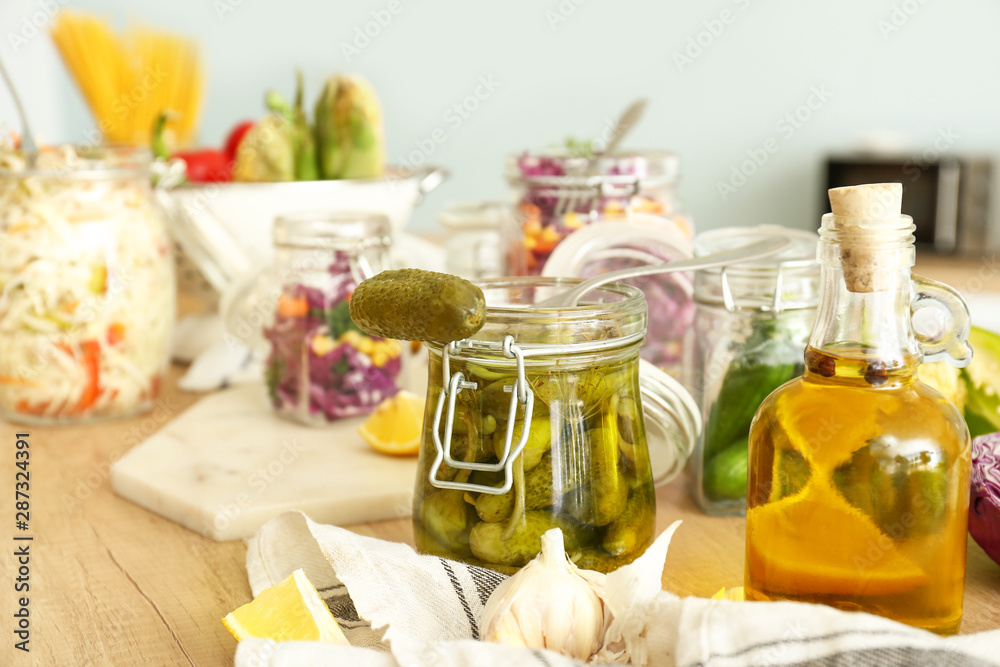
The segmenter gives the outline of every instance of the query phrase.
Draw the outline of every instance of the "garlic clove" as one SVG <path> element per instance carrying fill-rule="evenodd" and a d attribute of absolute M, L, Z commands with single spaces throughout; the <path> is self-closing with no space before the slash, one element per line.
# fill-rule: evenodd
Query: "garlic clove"
<path fill-rule="evenodd" d="M 662 588 L 662 575 L 668 549 L 673 536 L 682 521 L 678 520 L 670 525 L 639 558 L 627 565 L 606 575 L 606 594 L 604 599 L 612 616 L 630 608 L 649 602 L 659 594 Z"/>
<path fill-rule="evenodd" d="M 605 625 L 605 605 L 590 581 L 595 577 L 583 574 L 566 557 L 562 532 L 557 527 L 543 534 L 540 554 L 495 589 L 486 604 L 482 621 L 484 639 L 502 644 L 552 650 L 579 660 L 588 660 L 601 646 Z"/>

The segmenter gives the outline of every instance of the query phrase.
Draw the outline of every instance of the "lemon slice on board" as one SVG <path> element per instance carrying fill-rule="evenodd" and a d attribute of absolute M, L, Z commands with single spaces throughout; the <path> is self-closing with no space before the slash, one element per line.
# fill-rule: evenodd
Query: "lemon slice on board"
<path fill-rule="evenodd" d="M 415 455 L 419 452 L 424 408 L 424 399 L 404 390 L 383 401 L 359 428 L 359 433 L 370 446 L 380 453 L 401 456 Z"/>
<path fill-rule="evenodd" d="M 343 644 L 349 643 L 330 611 L 302 570 L 298 569 L 283 581 L 261 592 L 253 601 L 238 608 L 221 620 L 238 642 L 247 637 L 271 639 L 276 641 L 309 640 Z"/>

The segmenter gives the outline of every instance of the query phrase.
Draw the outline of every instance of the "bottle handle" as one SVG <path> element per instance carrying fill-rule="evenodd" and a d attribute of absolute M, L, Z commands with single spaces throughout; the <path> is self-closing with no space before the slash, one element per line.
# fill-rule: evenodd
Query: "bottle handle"
<path fill-rule="evenodd" d="M 971 363 L 973 352 L 968 340 L 971 323 L 968 307 L 960 293 L 948 285 L 913 274 L 912 279 L 914 291 L 911 307 L 911 317 L 924 308 L 935 307 L 944 318 L 942 325 L 937 331 L 928 334 L 917 331 L 916 337 L 925 362 L 946 361 L 956 367 L 964 367 Z"/>

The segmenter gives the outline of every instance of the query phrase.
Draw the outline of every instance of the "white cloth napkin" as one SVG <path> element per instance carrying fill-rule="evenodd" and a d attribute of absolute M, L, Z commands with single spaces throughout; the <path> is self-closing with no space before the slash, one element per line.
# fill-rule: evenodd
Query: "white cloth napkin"
<path fill-rule="evenodd" d="M 548 651 L 512 648 L 479 641 L 479 621 L 490 592 L 505 577 L 495 572 L 436 557 L 417 555 L 409 546 L 357 535 L 345 529 L 314 523 L 302 513 L 288 512 L 266 523 L 249 542 L 247 560 L 249 582 L 255 596 L 301 567 L 327 603 L 353 646 L 247 639 L 239 644 L 235 660 L 237 667 L 286 667 L 296 665 L 375 667 L 457 666 L 498 667 L 533 665 L 557 667 L 581 664 Z M 670 535 L 668 528 L 636 563 L 618 571 L 618 580 L 607 584 L 634 604 L 619 614 L 623 645 L 630 650 L 634 664 L 725 667 L 750 664 L 882 667 L 927 664 L 955 666 L 1000 665 L 1000 630 L 946 638 L 868 614 L 843 612 L 823 606 L 787 602 L 751 603 L 678 597 L 662 590 L 643 598 L 651 571 L 658 585 Z"/>

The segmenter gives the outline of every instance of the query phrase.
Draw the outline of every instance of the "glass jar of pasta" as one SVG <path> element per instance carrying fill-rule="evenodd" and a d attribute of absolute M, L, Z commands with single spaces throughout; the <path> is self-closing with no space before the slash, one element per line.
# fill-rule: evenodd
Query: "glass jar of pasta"
<path fill-rule="evenodd" d="M 67 146 L 40 151 L 31 164 L 17 151 L 0 152 L 0 410 L 8 420 L 26 422 L 73 422 L 132 415 L 150 408 L 157 396 L 168 359 L 170 338 L 175 317 L 176 292 L 171 243 L 151 188 L 151 158 L 147 151 L 131 148 Z"/>

